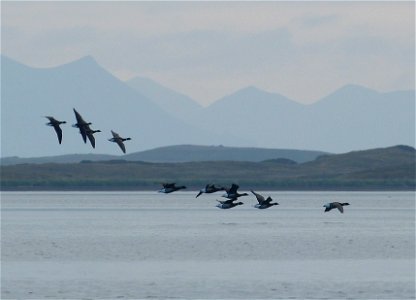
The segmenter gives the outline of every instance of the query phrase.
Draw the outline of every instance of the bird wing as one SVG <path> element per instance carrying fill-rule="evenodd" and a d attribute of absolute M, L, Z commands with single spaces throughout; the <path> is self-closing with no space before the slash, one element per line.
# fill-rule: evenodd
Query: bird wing
<path fill-rule="evenodd" d="M 116 142 L 123 152 L 123 153 L 127 153 L 126 152 L 125 146 L 122 140 L 120 139 L 116 139 Z"/>
<path fill-rule="evenodd" d="M 55 125 L 53 126 L 57 134 L 59 143 L 60 145 L 62 141 L 62 130 L 59 125 Z"/>
<path fill-rule="evenodd" d="M 257 193 L 252 190 L 250 191 L 255 195 L 257 200 L 259 203 L 260 204 L 265 201 L 265 198 L 261 195 Z"/>
<path fill-rule="evenodd" d="M 121 139 L 120 135 L 112 130 L 111 131 L 111 132 L 114 138 L 117 139 Z"/>
<path fill-rule="evenodd" d="M 86 124 L 86 123 L 80 114 L 74 109 L 73 108 L 76 117 L 77 123 L 81 125 Z"/>
<path fill-rule="evenodd" d="M 87 124 L 83 119 L 81 115 L 73 108 L 73 112 L 74 111 L 77 123 L 76 124 L 79 129 L 79 131 L 82 136 L 84 143 L 86 143 L 87 139 L 87 130 L 89 130 L 89 126 Z M 95 142 L 94 143 L 95 145 Z"/>
<path fill-rule="evenodd" d="M 84 126 L 80 126 L 82 127 L 79 127 L 79 132 L 82 136 L 84 143 L 86 143 L 87 139 L 87 135 L 86 128 Z"/>
<path fill-rule="evenodd" d="M 229 194 L 236 194 L 237 191 L 239 187 L 238 185 L 233 183 L 231 187 L 227 192 Z"/>
<path fill-rule="evenodd" d="M 336 202 L 334 202 L 333 204 L 342 214 L 343 212 L 343 207 L 340 203 Z"/>
<path fill-rule="evenodd" d="M 268 198 L 263 201 L 266 203 L 270 203 L 273 199 L 269 196 Z"/>
<path fill-rule="evenodd" d="M 49 120 L 51 123 L 56 122 L 58 121 L 53 117 L 51 116 L 45 116 L 45 118 L 49 119 Z"/>
<path fill-rule="evenodd" d="M 93 134 L 92 131 L 88 131 L 87 133 L 86 131 L 86 136 L 87 136 L 93 148 L 95 148 L 95 139 Z"/>

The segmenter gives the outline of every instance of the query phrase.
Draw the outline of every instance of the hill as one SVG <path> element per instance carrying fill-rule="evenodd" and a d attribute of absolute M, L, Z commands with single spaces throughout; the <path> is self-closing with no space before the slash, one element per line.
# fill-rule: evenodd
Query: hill
<path fill-rule="evenodd" d="M 387 148 L 358 151 L 343 154 L 322 156 L 313 161 L 299 164 L 290 163 L 286 160 L 270 160 L 258 162 L 221 161 L 174 163 L 160 163 L 134 162 L 123 160 L 118 160 L 99 162 L 86 162 L 74 164 L 43 164 L 39 165 L 27 164 L 8 166 L 2 166 L 1 188 L 5 190 L 70 189 L 106 190 L 110 189 L 123 190 L 137 190 L 146 189 L 155 190 L 159 187 L 161 182 L 172 181 L 186 185 L 190 189 L 198 189 L 210 182 L 227 185 L 233 182 L 239 183 L 243 189 L 322 190 L 414 190 L 416 186 L 415 181 L 415 162 L 416 152 L 414 148 L 405 146 L 397 146 Z"/>
<path fill-rule="evenodd" d="M 120 156 L 99 154 L 79 154 L 67 155 L 44 157 L 30 158 L 8 157 L 0 159 L 0 165 L 9 165 L 27 163 L 32 163 L 36 164 L 45 163 L 76 163 L 87 160 L 95 161 L 120 160 L 154 162 L 180 162 L 203 161 L 229 161 L 233 160 L 238 161 L 251 161 L 253 162 L 271 159 L 288 159 L 300 163 L 312 160 L 319 156 L 328 153 L 317 151 L 282 149 L 251 148 L 216 146 L 184 145 L 160 147 L 153 149 Z"/>
<path fill-rule="evenodd" d="M 289 159 L 300 163 L 313 160 L 320 155 L 327 154 L 320 151 L 297 150 L 289 149 L 272 149 L 248 147 L 237 147 L 215 146 L 181 145 L 177 146 L 173 146 L 161 147 L 156 149 L 129 154 L 124 156 L 123 159 L 132 161 L 161 162 L 180 162 L 203 161 L 238 161 L 257 162 L 270 159 L 283 158 Z"/>

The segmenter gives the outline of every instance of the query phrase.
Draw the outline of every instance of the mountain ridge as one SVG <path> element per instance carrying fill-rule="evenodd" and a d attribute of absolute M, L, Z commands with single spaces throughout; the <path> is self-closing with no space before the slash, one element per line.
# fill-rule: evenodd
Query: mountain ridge
<path fill-rule="evenodd" d="M 252 86 L 246 87 L 224 97 L 207 107 L 199 108 L 190 97 L 158 85 L 133 88 L 104 69 L 90 55 L 71 62 L 50 68 L 31 68 L 17 62 L 13 63 L 2 55 L 2 139 L 7 142 L 2 144 L 2 156 L 42 156 L 78 153 L 83 150 L 118 155 L 118 149 L 106 141 L 111 130 L 133 138 L 126 146 L 128 153 L 163 146 L 182 144 L 197 144 L 201 145 L 222 144 L 227 146 L 290 149 L 316 149 L 328 152 L 339 153 L 354 149 L 373 148 L 399 144 L 415 145 L 415 103 L 414 90 L 381 93 L 358 85 L 345 85 L 313 104 L 305 105 L 278 94 L 264 91 Z M 81 143 L 76 130 L 63 126 L 64 134 L 63 145 L 59 148 L 50 129 L 45 128 L 40 118 L 45 115 L 52 115 L 61 120 L 73 120 L 72 108 L 75 108 L 89 121 L 93 122 L 93 129 L 100 129 L 104 132 L 97 135 L 97 151 Z M 157 99 L 162 93 L 169 108 Z M 4 128 L 18 128 L 16 132 Z"/>
<path fill-rule="evenodd" d="M 196 126 L 192 126 L 163 110 L 155 103 L 130 87 L 98 65 L 92 58 L 81 59 L 63 66 L 44 69 L 25 67 L 20 67 L 19 63 L 3 58 L 5 63 L 2 67 L 2 141 L 2 156 L 39 156 L 78 153 L 83 148 L 89 151 L 97 151 L 108 154 L 119 153 L 119 149 L 101 136 L 111 137 L 110 129 L 122 135 L 131 136 L 132 140 L 126 145 L 127 149 L 139 150 L 179 143 L 189 143 L 202 144 L 207 140 L 213 143 L 222 143 L 226 138 L 211 133 Z M 97 145 L 97 150 L 83 144 L 76 129 L 69 129 L 68 124 L 61 126 L 64 132 L 62 145 L 57 145 L 53 131 L 45 127 L 41 117 L 47 115 L 52 115 L 58 119 L 74 123 L 73 107 L 77 109 L 86 120 L 93 123 L 91 128 L 103 130 L 96 135 Z M 17 140 L 15 132 L 4 128 L 20 128 Z M 230 143 L 234 143 L 233 137 L 228 137 Z M 27 155 L 23 155 L 26 149 L 30 149 Z M 86 69 L 78 66 L 87 66 Z"/>

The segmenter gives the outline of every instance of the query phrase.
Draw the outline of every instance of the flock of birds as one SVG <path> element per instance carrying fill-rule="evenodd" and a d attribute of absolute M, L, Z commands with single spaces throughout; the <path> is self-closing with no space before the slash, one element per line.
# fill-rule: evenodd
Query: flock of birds
<path fill-rule="evenodd" d="M 245 203 L 241 202 L 236 202 L 240 196 L 248 196 L 248 193 L 239 193 L 238 190 L 239 186 L 237 184 L 233 183 L 230 188 L 223 187 L 219 187 L 214 184 L 208 184 L 202 189 L 199 192 L 196 196 L 196 198 L 205 193 L 214 193 L 220 191 L 225 191 L 225 193 L 221 196 L 227 199 L 223 201 L 217 200 L 219 203 L 215 206 L 222 209 L 229 209 Z M 256 191 L 251 190 L 251 192 L 256 198 L 258 202 L 254 207 L 260 209 L 266 209 L 276 205 L 280 204 L 276 202 L 271 202 L 274 200 L 269 196 L 266 198 L 260 194 L 255 192 Z M 162 189 L 158 192 L 165 193 L 171 193 L 182 189 L 186 189 L 186 186 L 178 186 L 174 183 L 164 183 Z M 344 212 L 343 206 L 347 206 L 351 204 L 348 203 L 332 202 L 324 205 L 325 209 L 324 213 L 336 208 L 342 213 Z"/>
<path fill-rule="evenodd" d="M 78 112 L 74 109 L 73 109 L 76 119 L 76 123 L 71 126 L 78 128 L 85 144 L 87 141 L 87 137 L 90 142 L 92 147 L 95 148 L 95 139 L 94 134 L 102 130 L 94 130 L 90 128 L 91 122 L 86 122 Z M 65 124 L 67 121 L 60 121 L 51 116 L 45 116 L 50 121 L 46 125 L 53 127 L 57 135 L 59 143 L 60 145 L 62 142 L 62 130 L 60 127 L 61 124 Z M 108 141 L 117 143 L 117 144 L 124 153 L 126 153 L 126 149 L 124 143 L 126 141 L 131 140 L 131 138 L 124 138 L 112 130 L 111 131 L 113 137 Z"/>
<path fill-rule="evenodd" d="M 197 197 L 204 193 L 214 193 L 220 191 L 226 191 L 223 195 L 227 200 L 216 200 L 220 203 L 215 206 L 222 209 L 229 209 L 244 204 L 242 201 L 236 202 L 239 197 L 249 195 L 246 193 L 238 193 L 239 186 L 233 183 L 230 188 L 222 187 L 218 187 L 214 184 L 208 184 L 202 189 L 199 192 L 196 196 Z M 76 119 L 76 123 L 71 126 L 78 128 L 85 144 L 89 140 L 93 148 L 95 148 L 95 141 L 94 134 L 102 130 L 94 130 L 90 128 L 91 122 L 86 122 L 78 112 L 74 109 L 73 109 Z M 254 207 L 260 209 L 265 209 L 280 204 L 276 202 L 272 202 L 273 200 L 270 196 L 266 198 L 252 190 L 251 191 L 256 198 L 258 202 Z M 46 125 L 53 127 L 57 135 L 59 143 L 60 145 L 62 142 L 62 130 L 59 125 L 67 123 L 64 121 L 60 121 L 51 116 L 45 116 L 49 121 Z M 126 153 L 124 142 L 132 138 L 124 138 L 112 130 L 111 131 L 113 138 L 108 139 L 109 141 L 117 143 L 123 153 Z M 158 192 L 165 193 L 170 193 L 187 188 L 184 186 L 178 186 L 174 183 L 164 183 L 162 189 Z M 343 206 L 349 205 L 349 203 L 332 202 L 324 205 L 326 212 L 336 208 L 342 213 L 344 211 Z"/>

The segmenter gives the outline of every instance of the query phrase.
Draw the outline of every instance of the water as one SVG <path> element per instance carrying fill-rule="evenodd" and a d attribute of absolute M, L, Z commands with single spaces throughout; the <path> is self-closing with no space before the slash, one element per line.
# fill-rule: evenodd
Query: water
<path fill-rule="evenodd" d="M 241 198 L 245 204 L 229 210 L 221 210 L 215 207 L 221 193 L 194 197 L 198 192 L 178 192 L 166 195 L 150 192 L 7 192 L 1 193 L 2 257 L 2 299 L 74 299 L 201 298 L 222 299 L 231 298 L 260 299 L 264 298 L 303 299 L 415 299 L 415 192 L 259 192 L 265 196 L 269 195 L 280 204 L 263 211 L 251 207 L 257 202 L 252 195 Z M 349 202 L 344 214 L 334 210 L 324 214 L 323 204 L 330 201 Z"/>

